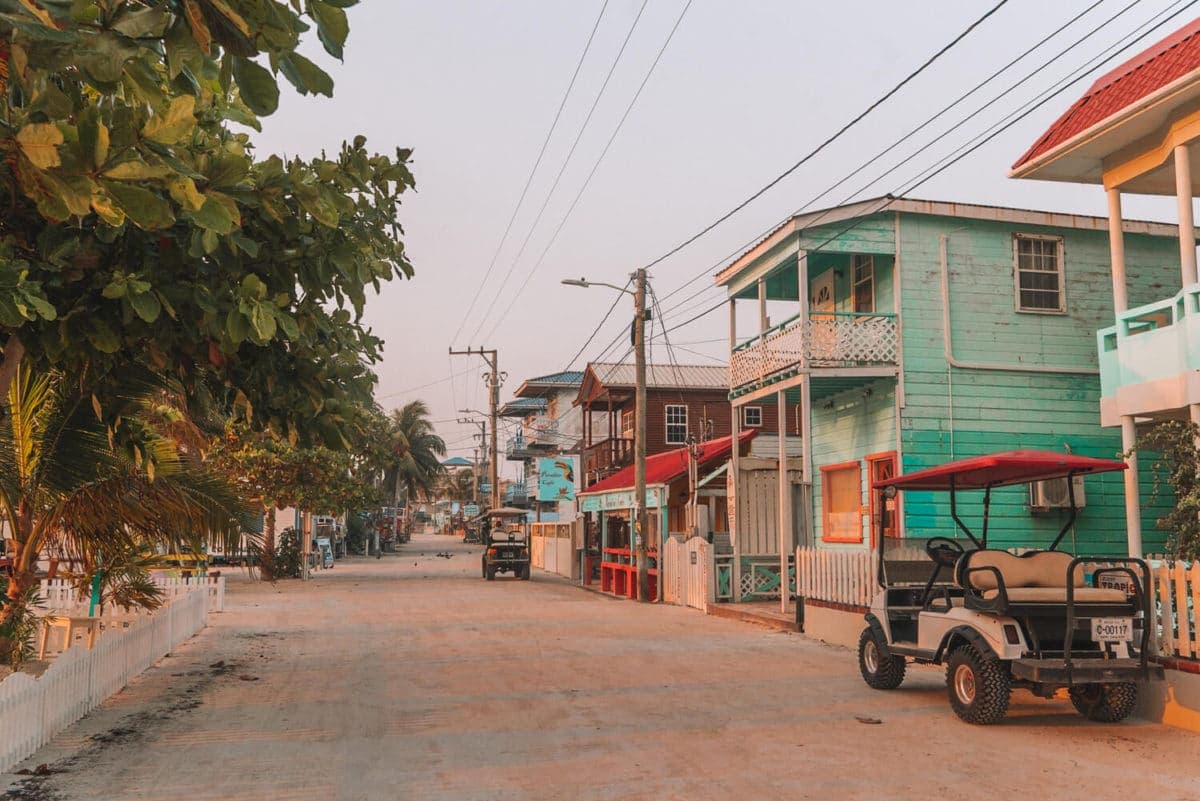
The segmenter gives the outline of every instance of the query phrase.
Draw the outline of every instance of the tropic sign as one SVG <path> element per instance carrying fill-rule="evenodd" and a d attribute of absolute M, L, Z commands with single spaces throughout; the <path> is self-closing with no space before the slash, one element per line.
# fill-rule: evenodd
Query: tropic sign
<path fill-rule="evenodd" d="M 574 458 L 567 456 L 543 457 L 537 460 L 537 500 L 541 502 L 570 501 L 575 499 L 575 467 Z"/>

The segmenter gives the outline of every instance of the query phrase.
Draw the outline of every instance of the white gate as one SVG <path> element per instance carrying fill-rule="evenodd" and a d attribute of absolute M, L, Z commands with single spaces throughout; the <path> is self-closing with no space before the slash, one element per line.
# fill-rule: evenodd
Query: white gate
<path fill-rule="evenodd" d="M 662 549 L 663 563 L 662 567 L 663 593 L 663 602 L 686 606 L 704 611 L 712 598 L 712 580 L 713 572 L 710 564 L 713 547 L 702 537 L 693 537 L 684 541 L 681 536 L 673 534 L 667 540 Z"/>

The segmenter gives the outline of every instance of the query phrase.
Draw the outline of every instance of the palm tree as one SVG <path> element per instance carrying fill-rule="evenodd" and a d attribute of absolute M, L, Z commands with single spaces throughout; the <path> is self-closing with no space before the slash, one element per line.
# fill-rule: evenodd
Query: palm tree
<path fill-rule="evenodd" d="M 393 506 L 400 505 L 401 497 L 416 498 L 433 490 L 443 469 L 440 458 L 446 455 L 446 446 L 444 440 L 436 434 L 433 426 L 429 419 L 430 410 L 424 401 L 414 400 L 391 412 L 391 453 L 384 475 L 384 486 L 392 488 Z"/>
<path fill-rule="evenodd" d="M 9 659 L 23 645 L 5 634 L 25 612 L 37 582 L 36 562 L 47 548 L 86 565 L 110 567 L 114 555 L 134 552 L 149 544 L 177 550 L 198 549 L 202 541 L 221 539 L 228 544 L 236 542 L 249 523 L 248 512 L 229 483 L 182 457 L 174 441 L 161 433 L 160 409 L 168 397 L 161 383 L 146 376 L 124 376 L 104 393 L 106 409 L 82 382 L 57 372 L 37 373 L 22 365 L 10 387 L 6 406 L 0 406 L 0 513 L 11 540 L 9 575 L 0 613 L 0 659 Z"/>
<path fill-rule="evenodd" d="M 473 502 L 476 489 L 474 471 L 469 469 L 456 470 L 444 472 L 438 491 L 441 497 L 454 501 Z"/>

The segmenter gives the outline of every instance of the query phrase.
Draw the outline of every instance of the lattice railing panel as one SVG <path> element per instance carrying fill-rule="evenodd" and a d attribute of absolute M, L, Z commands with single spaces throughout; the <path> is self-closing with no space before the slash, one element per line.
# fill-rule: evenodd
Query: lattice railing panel
<path fill-rule="evenodd" d="M 786 370 L 798 368 L 807 357 L 810 364 L 817 366 L 893 365 L 898 363 L 898 324 L 894 315 L 873 315 L 822 313 L 805 320 L 796 320 L 768 332 L 763 336 L 731 354 L 729 371 L 731 389 L 756 383 L 765 384 L 768 379 Z"/>

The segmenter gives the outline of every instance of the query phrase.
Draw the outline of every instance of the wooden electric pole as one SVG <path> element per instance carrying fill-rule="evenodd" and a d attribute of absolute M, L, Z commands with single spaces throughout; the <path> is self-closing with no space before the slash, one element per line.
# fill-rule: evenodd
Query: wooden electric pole
<path fill-rule="evenodd" d="M 648 533 L 648 517 L 646 507 L 647 397 L 645 330 L 646 314 L 646 271 L 643 267 L 635 272 L 635 315 L 633 327 L 633 334 L 635 357 L 635 422 L 634 467 L 636 524 L 635 523 L 638 600 L 644 602 L 656 600 L 649 597 L 649 579 L 646 537 Z"/>
<path fill-rule="evenodd" d="M 498 350 L 468 347 L 468 349 L 457 351 L 452 348 L 448 349 L 450 355 L 480 355 L 491 369 L 487 376 L 489 387 L 489 412 L 491 428 L 489 477 L 490 483 L 490 509 L 499 508 L 498 455 L 497 430 L 498 424 L 499 390 L 505 375 L 500 372 L 498 366 Z"/>

